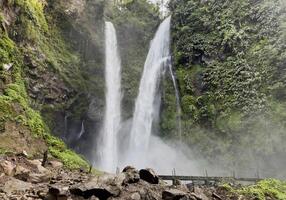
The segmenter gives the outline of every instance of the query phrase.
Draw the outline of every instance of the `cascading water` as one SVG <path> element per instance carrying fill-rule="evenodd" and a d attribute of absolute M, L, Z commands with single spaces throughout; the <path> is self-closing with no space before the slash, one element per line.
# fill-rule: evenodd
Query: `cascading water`
<path fill-rule="evenodd" d="M 110 172 L 114 172 L 118 164 L 117 145 L 117 139 L 121 121 L 121 63 L 119 55 L 117 42 L 116 33 L 114 26 L 111 22 L 106 22 L 105 27 L 105 51 L 106 55 L 105 62 L 105 66 L 106 96 L 106 102 L 105 115 L 103 127 L 100 134 L 100 139 L 98 145 L 98 152 L 100 152 L 99 159 L 99 167 L 103 170 Z"/>
<path fill-rule="evenodd" d="M 164 67 L 170 55 L 170 27 L 171 17 L 168 17 L 163 21 L 158 30 L 152 42 L 144 67 L 144 69 L 140 84 L 139 93 L 136 100 L 135 108 L 132 125 L 130 139 L 128 161 L 137 166 L 143 166 L 144 164 L 145 158 L 150 140 L 152 129 L 152 124 L 154 119 L 155 111 L 158 110 L 155 103 L 155 98 L 158 91 L 158 87 L 160 78 Z"/>
<path fill-rule="evenodd" d="M 174 86 L 176 99 L 176 104 L 177 118 L 176 116 L 177 120 L 177 125 L 178 135 L 181 142 L 182 140 L 182 129 L 181 114 L 182 110 L 181 109 L 180 99 L 178 87 L 175 76 L 173 71 L 172 66 L 173 65 L 169 64 L 169 69 L 172 80 Z"/>
<path fill-rule="evenodd" d="M 68 117 L 67 113 L 64 117 L 64 140 L 67 141 L 68 139 Z"/>
<path fill-rule="evenodd" d="M 78 140 L 82 137 L 85 132 L 84 121 L 82 121 L 81 128 L 81 129 L 77 137 Z"/>

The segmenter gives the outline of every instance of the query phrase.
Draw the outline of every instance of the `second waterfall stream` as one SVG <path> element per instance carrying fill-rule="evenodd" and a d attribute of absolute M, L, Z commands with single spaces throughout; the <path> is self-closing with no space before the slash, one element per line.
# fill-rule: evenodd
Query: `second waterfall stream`
<path fill-rule="evenodd" d="M 155 103 L 158 92 L 158 88 L 163 71 L 163 67 L 165 66 L 169 59 L 170 55 L 170 27 L 171 17 L 168 17 L 163 21 L 158 30 L 154 38 L 151 43 L 150 49 L 144 66 L 144 69 L 140 84 L 139 91 L 136 101 L 130 137 L 128 160 L 135 165 L 143 166 L 146 159 L 146 154 L 148 150 L 150 139 L 152 132 L 152 125 L 159 108 L 160 105 Z"/>
<path fill-rule="evenodd" d="M 118 133 L 120 128 L 121 118 L 121 63 L 118 48 L 116 33 L 114 26 L 111 22 L 106 22 L 105 25 L 105 72 L 106 94 L 106 101 L 104 121 L 103 127 L 101 131 L 97 146 L 98 146 L 98 160 L 100 169 L 110 172 L 114 172 L 118 164 Z"/>

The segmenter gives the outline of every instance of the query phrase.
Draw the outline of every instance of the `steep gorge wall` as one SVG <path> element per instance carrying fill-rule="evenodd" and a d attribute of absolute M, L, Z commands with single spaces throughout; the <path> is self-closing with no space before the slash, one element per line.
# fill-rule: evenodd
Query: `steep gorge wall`
<path fill-rule="evenodd" d="M 144 63 L 148 50 L 150 41 L 160 20 L 157 9 L 146 1 L 132 1 L 121 4 L 117 4 L 113 1 L 86 1 L 85 8 L 82 13 L 78 15 L 72 14 L 62 16 L 60 12 L 58 23 L 68 41 L 71 41 L 72 47 L 80 56 L 82 62 L 80 67 L 80 71 L 85 79 L 80 82 L 86 87 L 79 90 L 76 97 L 69 108 L 65 108 L 64 112 L 56 112 L 52 111 L 53 115 L 49 117 L 55 119 L 59 116 L 62 120 L 53 120 L 58 124 L 55 124 L 55 130 L 60 129 L 61 135 L 72 148 L 85 155 L 91 160 L 95 154 L 95 143 L 94 139 L 101 129 L 105 99 L 104 61 L 105 57 L 104 52 L 104 20 L 111 21 L 115 24 L 119 43 L 119 48 L 122 60 L 123 79 L 122 81 L 124 97 L 123 102 L 123 107 L 124 113 L 123 120 L 130 118 L 132 116 L 134 101 L 136 96 L 140 78 Z M 77 136 L 80 132 L 82 123 L 84 122 L 85 130 L 83 137 L 79 140 Z M 63 10 L 61 3 L 55 3 L 53 10 Z M 61 23 L 66 20 L 66 23 Z"/>
<path fill-rule="evenodd" d="M 54 156 L 67 160 L 67 164 L 72 165 L 69 161 L 75 159 L 80 160 L 66 149 L 64 144 L 55 138 L 51 137 L 50 133 L 63 139 L 67 145 L 91 160 L 94 154 L 94 138 L 101 127 L 104 105 L 104 21 L 109 19 L 116 25 L 121 52 L 124 78 L 123 83 L 125 96 L 123 105 L 126 112 L 125 120 L 130 117 L 133 109 L 133 103 L 137 92 L 135 88 L 139 83 L 140 76 L 148 50 L 149 42 L 159 21 L 157 9 L 145 1 L 133 1 L 125 2 L 119 6 L 112 1 L 96 0 L 92 1 L 80 0 L 58 1 L 50 0 L 46 1 L 34 0 L 30 1 L 20 0 L 13 1 L 1 1 L 1 22 L 2 26 L 1 33 L 1 96 L 0 100 L 1 110 L 1 117 L 0 124 L 2 135 L 6 142 L 10 137 L 10 142 L 0 143 L 0 149 L 4 151 L 16 151 L 22 148 L 16 144 L 11 146 L 13 140 L 19 141 L 22 133 L 28 141 L 22 141 L 25 149 L 33 154 L 41 153 L 49 147 Z M 81 139 L 77 138 L 83 121 L 85 128 L 85 132 Z M 8 70 L 3 67 L 10 64 L 14 66 Z M 39 141 L 45 145 L 38 145 Z M 33 135 L 38 135 L 34 139 Z M 30 143 L 34 148 L 30 148 Z"/>
<path fill-rule="evenodd" d="M 52 25 L 49 16 L 44 13 L 46 6 L 45 2 L 36 0 L 28 1 L 16 0 L 14 1 L 1 1 L 1 41 L 0 39 L 1 47 L 1 94 L 0 98 L 1 128 L 1 141 L 0 146 L 1 152 L 18 152 L 22 150 L 26 150 L 30 156 L 42 156 L 42 153 L 48 149 L 52 155 L 64 161 L 65 165 L 71 168 L 76 168 L 82 166 L 87 167 L 87 163 L 80 157 L 68 149 L 62 141 L 52 136 L 50 130 L 42 116 L 41 113 L 45 106 L 50 106 L 66 104 L 75 91 L 68 85 L 68 76 L 79 77 L 76 73 L 78 61 L 76 57 L 69 51 L 69 47 L 65 43 L 58 29 Z M 60 67 L 68 65 L 71 70 L 65 70 Z"/>

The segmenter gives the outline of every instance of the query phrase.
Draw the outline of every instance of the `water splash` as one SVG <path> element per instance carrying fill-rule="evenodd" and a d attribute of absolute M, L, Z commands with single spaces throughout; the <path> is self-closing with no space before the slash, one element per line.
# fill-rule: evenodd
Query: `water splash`
<path fill-rule="evenodd" d="M 155 111 L 159 109 L 155 107 L 161 105 L 155 104 L 156 96 L 158 92 L 158 87 L 163 70 L 167 60 L 170 55 L 170 27 L 171 17 L 168 17 L 163 21 L 158 30 L 154 38 L 151 43 L 151 45 L 144 67 L 144 69 L 140 84 L 139 93 L 136 100 L 135 108 L 132 125 L 130 138 L 129 151 L 128 159 L 134 164 L 138 166 L 144 166 L 144 163 L 149 144 L 152 131 L 152 126 L 154 119 Z"/>
<path fill-rule="evenodd" d="M 121 63 L 118 50 L 118 46 L 117 42 L 116 33 L 114 26 L 111 22 L 106 22 L 105 26 L 105 50 L 106 56 L 105 63 L 106 67 L 105 70 L 106 92 L 106 104 L 104 121 L 103 128 L 101 131 L 98 145 L 99 159 L 99 168 L 106 171 L 110 172 L 114 172 L 118 164 L 118 157 L 117 152 L 118 141 L 117 143 L 119 128 L 120 130 L 121 116 Z"/>

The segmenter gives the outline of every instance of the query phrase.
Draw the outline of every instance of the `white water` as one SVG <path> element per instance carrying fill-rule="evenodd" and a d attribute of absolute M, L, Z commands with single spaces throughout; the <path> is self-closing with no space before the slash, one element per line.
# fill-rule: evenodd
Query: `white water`
<path fill-rule="evenodd" d="M 135 108 L 132 125 L 129 146 L 129 152 L 128 159 L 130 163 L 139 166 L 144 166 L 146 162 L 146 153 L 147 153 L 151 135 L 152 133 L 152 126 L 156 112 L 158 104 L 155 104 L 156 96 L 158 92 L 158 87 L 163 69 L 165 65 L 167 59 L 170 55 L 170 49 L 169 51 L 170 41 L 170 25 L 171 17 L 167 17 L 160 26 L 152 42 L 144 67 L 144 69 L 140 84 L 139 93 L 136 100 Z"/>
<path fill-rule="evenodd" d="M 64 140 L 67 141 L 68 139 L 68 117 L 67 113 L 64 117 Z"/>
<path fill-rule="evenodd" d="M 179 91 L 175 76 L 173 71 L 172 66 L 173 65 L 169 64 L 169 69 L 171 76 L 175 91 L 176 101 L 176 108 L 177 114 L 176 118 L 177 122 L 177 127 L 178 135 L 181 142 L 182 140 L 182 129 L 181 112 L 182 112 L 181 107 L 180 100 Z"/>
<path fill-rule="evenodd" d="M 168 13 L 168 6 L 169 0 L 150 0 L 148 1 L 159 6 L 159 9 L 162 15 L 162 16 L 166 16 Z"/>
<path fill-rule="evenodd" d="M 85 132 L 84 121 L 82 121 L 81 128 L 80 132 L 79 133 L 77 138 L 78 140 L 82 137 Z"/>
<path fill-rule="evenodd" d="M 121 63 L 118 51 L 118 47 L 117 43 L 116 32 L 114 26 L 111 22 L 106 22 L 105 33 L 105 56 L 106 54 L 105 62 L 105 66 L 106 96 L 106 102 L 105 115 L 103 127 L 101 131 L 100 139 L 98 144 L 99 160 L 99 168 L 108 172 L 115 172 L 118 162 L 117 148 L 118 144 L 118 132 L 120 128 L 121 118 Z"/>

